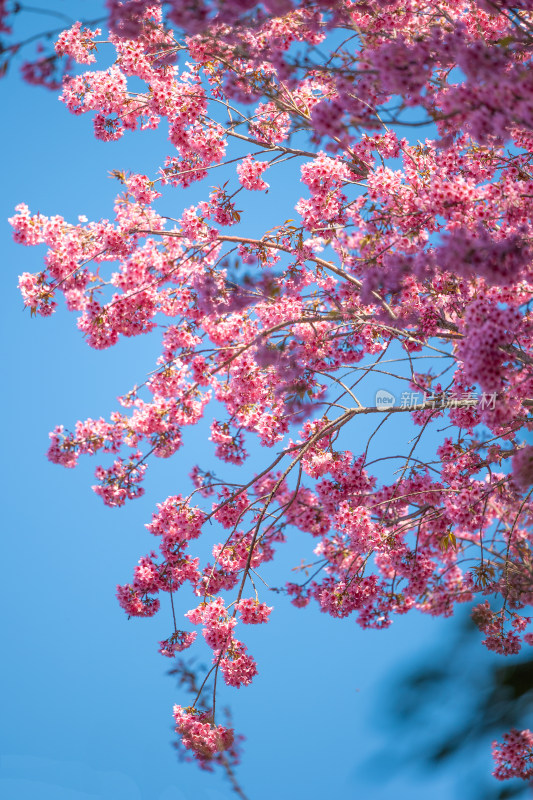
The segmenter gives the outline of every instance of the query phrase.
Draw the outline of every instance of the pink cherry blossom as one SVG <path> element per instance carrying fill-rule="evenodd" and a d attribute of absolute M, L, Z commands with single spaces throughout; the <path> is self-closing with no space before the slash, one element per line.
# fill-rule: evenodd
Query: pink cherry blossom
<path fill-rule="evenodd" d="M 308 541 L 300 564 L 281 574 L 275 600 L 302 608 L 311 603 L 336 620 L 351 616 L 362 628 L 386 629 L 397 616 L 413 612 L 449 617 L 461 603 L 474 603 L 472 615 L 484 646 L 504 657 L 532 642 L 530 627 L 533 452 L 526 435 L 533 429 L 533 247 L 533 85 L 527 2 L 369 2 L 277 0 L 260 3 L 107 0 L 109 36 L 78 23 L 59 35 L 54 53 L 24 66 L 26 81 L 57 87 L 60 56 L 91 66 L 62 80 L 61 101 L 72 114 L 91 118 L 95 136 L 105 143 L 162 126 L 168 148 L 148 172 L 113 170 L 117 198 L 101 219 L 67 219 L 18 204 L 10 221 L 17 244 L 45 248 L 44 261 L 18 278 L 22 299 L 31 317 L 56 314 L 64 300 L 87 344 L 98 352 L 140 335 L 158 335 L 162 347 L 149 376 L 139 375 L 108 416 L 80 420 L 70 431 L 58 424 L 51 433 L 48 460 L 72 469 L 84 455 L 97 457 L 95 492 L 107 506 L 118 507 L 143 494 L 143 480 L 154 458 L 170 459 L 179 451 L 190 465 L 176 476 L 176 493 L 161 501 L 147 526 L 157 549 L 134 564 L 131 582 L 117 587 L 117 600 L 128 616 L 148 617 L 170 605 L 172 633 L 158 645 L 167 658 L 203 640 L 214 653 L 210 672 L 235 688 L 249 685 L 259 669 L 240 637 L 241 626 L 270 622 L 270 587 L 263 570 L 287 540 Z M 175 706 L 174 717 L 183 745 L 204 766 L 233 747 L 233 730 L 216 723 L 214 710 Z M 510 731 L 494 747 L 497 778 L 531 778 L 531 732 Z M 218 466 L 205 469 L 188 434 L 189 426 L 208 439 Z M 292 218 L 285 220 L 277 200 L 290 196 Z M 178 620 L 183 614 L 202 633 L 181 631 Z M 7 34 L 8 8 L 0 1 L 0 29 Z M 284 162 L 295 164 L 294 181 L 285 180 Z M 185 585 L 198 605 L 186 612 Z M 416 139 L 429 123 L 432 138 Z M 265 211 L 251 218 L 254 201 Z"/>

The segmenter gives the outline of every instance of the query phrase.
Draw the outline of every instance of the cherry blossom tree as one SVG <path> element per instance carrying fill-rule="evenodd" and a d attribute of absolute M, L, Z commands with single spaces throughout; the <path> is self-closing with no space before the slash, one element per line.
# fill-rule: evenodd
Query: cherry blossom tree
<path fill-rule="evenodd" d="M 126 338 L 162 329 L 162 350 L 154 372 L 121 398 L 109 418 L 80 420 L 72 432 L 59 425 L 50 435 L 49 460 L 72 469 L 82 455 L 111 456 L 96 468 L 95 492 L 112 508 L 140 496 L 151 459 L 171 457 L 182 445 L 182 428 L 198 424 L 209 406 L 214 415 L 210 436 L 221 464 L 215 473 L 193 463 L 179 495 L 163 498 L 146 527 L 158 544 L 134 566 L 132 582 L 117 588 L 118 601 L 129 617 L 156 615 L 164 592 L 170 597 L 169 635 L 158 647 L 168 659 L 192 646 L 199 630 L 212 652 L 212 664 L 190 705 L 175 705 L 174 718 L 183 746 L 204 766 L 234 748 L 234 731 L 216 717 L 216 679 L 237 688 L 249 685 L 259 669 L 246 644 L 246 625 L 267 623 L 278 611 L 261 572 L 296 527 L 315 539 L 311 577 L 286 583 L 283 591 L 298 608 L 313 602 L 335 619 L 353 614 L 363 628 L 382 628 L 414 608 L 431 615 L 452 616 L 457 603 L 470 603 L 486 647 L 506 656 L 533 642 L 527 609 L 533 598 L 533 448 L 524 437 L 533 427 L 532 207 L 533 185 L 533 3 L 529 0 L 361 0 L 274 0 L 238 2 L 107 0 L 109 33 L 78 23 L 58 35 L 54 53 L 81 66 L 63 80 L 61 100 L 74 115 L 90 114 L 96 138 L 111 142 L 140 129 L 168 128 L 169 154 L 156 175 L 114 172 L 119 188 L 112 219 L 72 221 L 33 213 L 22 203 L 10 221 L 19 244 L 47 246 L 43 270 L 20 276 L 21 294 L 32 315 L 51 316 L 61 293 L 89 347 L 103 350 Z M 258 236 L 247 230 L 246 199 L 282 180 L 286 161 L 299 163 L 301 179 L 294 220 L 282 220 Z M 494 748 L 496 778 L 533 776 L 533 733 L 504 730 Z M 206 185 L 204 199 L 169 215 L 161 209 L 168 195 L 174 210 L 183 190 L 198 182 Z M 404 450 L 376 456 L 375 442 L 392 427 L 405 432 Z M 219 534 L 208 564 L 195 555 L 194 541 L 215 531 Z M 181 606 L 179 588 L 188 582 L 199 600 L 191 610 Z M 209 678 L 215 689 L 208 709 L 198 702 Z M 249 458 L 246 447 L 260 442 L 263 461 Z M 418 142 L 416 129 L 430 125 L 433 137 Z M 98 70 L 98 59 L 112 52 L 113 66 Z M 213 188 L 218 169 L 229 180 Z"/>

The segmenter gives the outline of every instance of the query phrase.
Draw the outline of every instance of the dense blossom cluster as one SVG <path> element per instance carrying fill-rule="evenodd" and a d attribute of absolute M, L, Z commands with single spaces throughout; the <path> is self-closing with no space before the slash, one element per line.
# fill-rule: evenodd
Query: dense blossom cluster
<path fill-rule="evenodd" d="M 34 214 L 22 203 L 11 220 L 16 242 L 48 247 L 43 271 L 19 278 L 23 301 L 33 314 L 52 315 L 62 293 L 90 347 L 101 349 L 162 327 L 162 353 L 149 379 L 123 397 L 109 421 L 88 419 L 69 432 L 60 426 L 51 435 L 50 460 L 72 468 L 82 454 L 113 454 L 112 464 L 97 467 L 95 491 L 112 507 L 139 496 L 150 457 L 170 458 L 183 444 L 182 428 L 199 423 L 213 401 L 210 438 L 219 461 L 242 467 L 241 484 L 193 468 L 191 492 L 162 501 L 147 530 L 158 538 L 160 550 L 140 559 L 131 583 L 118 587 L 118 600 L 129 616 L 153 616 L 165 591 L 172 597 L 187 581 L 200 601 L 186 616 L 212 651 L 213 671 L 234 688 L 249 685 L 258 669 L 236 632 L 240 624 L 267 623 L 272 609 L 258 596 L 256 575 L 295 528 L 310 535 L 312 575 L 284 586 L 295 607 L 313 602 L 334 618 L 353 616 L 362 627 L 383 628 L 412 609 L 449 617 L 458 603 L 476 602 L 473 615 L 489 649 L 508 655 L 533 642 L 527 607 L 533 602 L 533 448 L 523 434 L 533 429 L 533 213 L 533 131 L 532 10 L 530 2 L 393 0 L 240 2 L 108 0 L 111 32 L 104 46 L 98 32 L 78 23 L 60 36 L 55 49 L 82 64 L 92 64 L 103 47 L 114 47 L 116 61 L 107 69 L 78 72 L 63 83 L 61 99 L 73 114 L 91 114 L 96 137 L 106 141 L 165 124 L 170 152 L 156 175 L 113 173 L 120 184 L 113 218 L 93 222 Z M 269 219 L 260 237 L 248 235 L 236 197 L 270 188 L 262 176 L 268 168 L 273 186 L 279 161 L 299 162 L 301 183 L 295 190 L 295 220 Z M 193 706 L 173 711 L 182 742 L 203 763 L 232 746 L 233 732 Z M 532 734 L 513 731 L 495 749 L 497 778 L 531 777 Z M 185 187 L 214 175 L 218 166 L 229 179 L 171 217 L 161 211 L 168 187 Z M 213 563 L 202 564 L 187 549 L 215 524 L 223 539 L 212 547 Z M 168 658 L 192 645 L 197 633 L 179 629 L 174 615 L 174 630 L 159 648 Z M 420 122 L 435 123 L 438 137 L 421 141 L 399 135 L 412 121 L 415 108 Z M 264 449 L 277 448 L 259 469 L 248 467 L 246 442 L 255 436 Z M 406 441 L 379 458 L 375 442 L 396 423 Z"/>
<path fill-rule="evenodd" d="M 530 781 L 533 777 L 533 734 L 530 730 L 519 731 L 514 729 L 503 736 L 503 743 L 493 742 L 493 751 L 496 767 L 493 775 L 500 780 L 506 780 L 515 777 Z"/>
<path fill-rule="evenodd" d="M 195 755 L 201 759 L 208 759 L 213 757 L 217 752 L 226 750 L 233 744 L 234 736 L 233 730 L 214 724 L 212 717 L 208 712 L 198 713 L 192 708 L 183 709 L 180 705 L 174 705 L 174 718 L 183 743 L 188 749 L 192 750 Z"/>

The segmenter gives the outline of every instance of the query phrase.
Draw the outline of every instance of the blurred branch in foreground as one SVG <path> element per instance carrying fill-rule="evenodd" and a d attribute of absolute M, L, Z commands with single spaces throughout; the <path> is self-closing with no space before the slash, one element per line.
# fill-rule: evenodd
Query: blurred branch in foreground
<path fill-rule="evenodd" d="M 479 768 L 478 755 L 487 753 L 490 741 L 501 740 L 503 733 L 511 729 L 521 730 L 531 724 L 533 713 L 533 657 L 482 658 L 476 649 L 478 632 L 471 619 L 467 618 L 458 625 L 455 637 L 443 642 L 439 650 L 428 654 L 423 661 L 402 674 L 389 687 L 385 700 L 384 719 L 388 729 L 393 731 L 394 743 L 386 745 L 386 755 L 382 752 L 371 758 L 380 762 L 380 779 L 391 778 L 401 770 L 409 768 L 430 772 L 440 768 L 456 770 L 461 782 L 461 797 L 476 800 L 507 800 L 511 798 L 525 799 L 533 796 L 533 786 L 522 781 L 509 781 L 504 785 L 485 778 L 486 770 Z"/>

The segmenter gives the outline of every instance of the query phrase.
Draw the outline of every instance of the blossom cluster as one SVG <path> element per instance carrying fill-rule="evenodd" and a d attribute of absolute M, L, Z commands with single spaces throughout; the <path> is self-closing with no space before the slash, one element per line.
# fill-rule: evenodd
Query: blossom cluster
<path fill-rule="evenodd" d="M 496 765 L 493 775 L 500 780 L 506 780 L 517 777 L 526 780 L 533 778 L 533 733 L 529 730 L 520 731 L 513 729 L 503 736 L 503 742 L 493 742 L 493 754 Z"/>
<path fill-rule="evenodd" d="M 233 743 L 234 737 L 233 730 L 214 724 L 211 716 L 208 712 L 198 713 L 194 709 L 184 708 L 175 704 L 173 712 L 174 719 L 176 723 L 176 729 L 179 733 L 185 747 L 193 751 L 194 755 L 200 759 L 210 759 L 218 752 L 229 749 Z"/>

